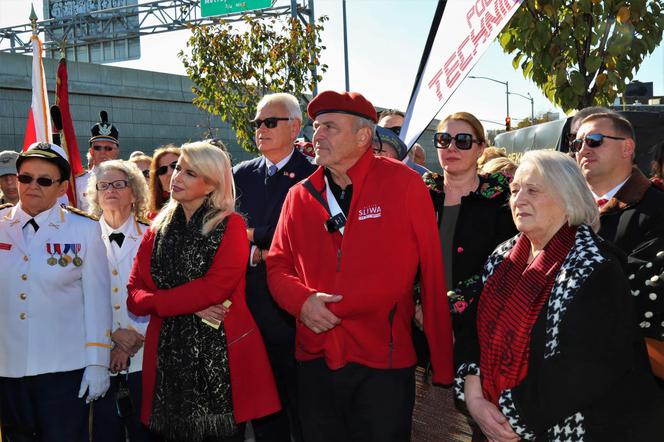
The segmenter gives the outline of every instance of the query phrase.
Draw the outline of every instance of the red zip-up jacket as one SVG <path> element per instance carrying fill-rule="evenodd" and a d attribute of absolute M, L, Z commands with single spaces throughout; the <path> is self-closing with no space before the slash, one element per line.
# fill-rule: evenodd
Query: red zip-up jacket
<path fill-rule="evenodd" d="M 448 384 L 453 380 L 451 322 L 446 297 L 441 252 L 435 217 L 429 194 L 421 178 L 401 162 L 377 157 L 369 149 L 347 173 L 353 184 L 352 198 L 344 234 L 326 231 L 323 223 L 330 217 L 323 205 L 300 183 L 291 188 L 284 204 L 267 260 L 269 288 L 276 302 L 297 319 L 303 304 L 312 293 L 320 292 L 344 296 L 340 302 L 326 304 L 327 308 L 341 319 L 341 323 L 327 332 L 316 334 L 298 320 L 296 328 L 296 359 L 305 361 L 324 357 L 329 368 L 338 369 L 352 362 L 379 369 L 411 367 L 417 362 L 411 334 L 411 323 L 414 313 L 413 287 L 419 267 L 425 331 L 430 349 L 434 382 Z M 325 198 L 324 172 L 321 166 L 308 179 Z"/>

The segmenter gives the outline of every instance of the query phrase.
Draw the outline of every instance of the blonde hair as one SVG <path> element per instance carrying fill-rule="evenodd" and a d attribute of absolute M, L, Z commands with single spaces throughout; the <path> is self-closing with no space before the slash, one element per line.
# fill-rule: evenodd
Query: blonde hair
<path fill-rule="evenodd" d="M 226 153 L 211 143 L 202 141 L 182 145 L 180 149 L 180 156 L 187 162 L 191 169 L 204 179 L 207 184 L 211 185 L 215 188 L 208 196 L 206 203 L 208 208 L 203 218 L 201 233 L 205 235 L 212 231 L 224 218 L 234 211 L 235 205 L 235 189 L 230 161 Z M 172 197 L 155 218 L 152 225 L 156 230 L 161 231 L 169 225 L 177 208 L 181 204 Z"/>
<path fill-rule="evenodd" d="M 480 169 L 480 173 L 487 174 L 492 174 L 498 172 L 503 172 L 509 175 L 509 176 L 513 176 L 516 170 L 517 166 L 513 161 L 506 157 L 496 157 L 491 159 L 482 165 Z"/>
<path fill-rule="evenodd" d="M 576 162 L 565 153 L 549 150 L 533 150 L 525 153 L 521 158 L 519 168 L 528 165 L 533 166 L 541 175 L 547 188 L 562 201 L 570 226 L 577 226 L 583 224 L 590 226 L 596 232 L 599 228 L 599 211 L 594 198 Z"/>
<path fill-rule="evenodd" d="M 481 168 L 488 162 L 493 159 L 503 157 L 508 157 L 506 149 L 498 147 L 492 146 L 487 146 L 484 150 L 478 159 L 478 166 Z"/>
<path fill-rule="evenodd" d="M 146 216 L 148 208 L 148 187 L 140 170 L 133 162 L 121 160 L 110 160 L 102 163 L 95 167 L 95 172 L 91 174 L 86 192 L 89 205 L 89 212 L 98 216 L 102 214 L 102 210 L 99 204 L 98 192 L 95 186 L 99 181 L 107 172 L 115 170 L 123 173 L 134 196 L 135 200 L 132 206 L 132 212 L 136 218 L 141 219 Z"/>
<path fill-rule="evenodd" d="M 130 157 L 128 161 L 129 161 L 135 164 L 142 162 L 146 162 L 151 163 L 152 161 L 152 157 L 142 154 L 138 154 L 140 155 L 135 155 L 132 157 Z"/>

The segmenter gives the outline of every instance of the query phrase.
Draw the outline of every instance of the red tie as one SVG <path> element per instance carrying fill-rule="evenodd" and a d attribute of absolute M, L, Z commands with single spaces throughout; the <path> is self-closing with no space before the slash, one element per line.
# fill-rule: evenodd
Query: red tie
<path fill-rule="evenodd" d="M 604 198 L 600 198 L 602 199 L 597 200 L 597 204 L 600 208 L 608 202 L 609 200 Z"/>

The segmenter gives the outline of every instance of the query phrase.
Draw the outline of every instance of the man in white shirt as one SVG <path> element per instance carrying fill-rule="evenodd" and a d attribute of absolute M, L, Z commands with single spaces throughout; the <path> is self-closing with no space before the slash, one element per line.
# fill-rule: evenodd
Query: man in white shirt
<path fill-rule="evenodd" d="M 577 161 L 600 208 L 600 218 L 601 226 L 598 234 L 605 239 L 612 242 L 628 256 L 628 277 L 636 305 L 637 321 L 648 344 L 653 369 L 660 379 L 660 385 L 664 387 L 664 366 L 661 362 L 664 358 L 664 193 L 654 186 L 633 163 L 636 146 L 634 130 L 630 122 L 616 112 L 592 114 L 583 120 L 571 148 L 576 154 Z"/>
<path fill-rule="evenodd" d="M 90 146 L 88 152 L 92 164 L 92 168 L 77 176 L 75 180 L 77 199 L 76 204 L 77 208 L 87 212 L 89 207 L 87 199 L 87 188 L 90 175 L 94 172 L 94 166 L 106 161 L 119 158 L 119 133 L 116 127 L 112 124 L 108 122 L 108 116 L 106 111 L 100 111 L 100 122 L 96 123 L 91 129 L 91 137 L 89 141 Z"/>

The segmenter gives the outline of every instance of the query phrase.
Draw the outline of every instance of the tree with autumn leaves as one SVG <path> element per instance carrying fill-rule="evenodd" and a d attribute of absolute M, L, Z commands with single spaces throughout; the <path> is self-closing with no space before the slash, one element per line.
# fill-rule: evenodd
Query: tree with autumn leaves
<path fill-rule="evenodd" d="M 254 133 L 249 123 L 255 116 L 256 104 L 265 93 L 286 92 L 295 95 L 302 102 L 307 102 L 305 94 L 311 92 L 322 78 L 320 74 L 326 72 L 327 66 L 319 62 L 321 53 L 325 48 L 321 43 L 320 35 L 327 17 L 320 17 L 317 23 L 304 25 L 298 18 L 285 19 L 245 15 L 241 26 L 222 21 L 213 25 L 193 27 L 187 45 L 191 50 L 190 56 L 181 51 L 179 55 L 193 84 L 194 104 L 228 122 L 236 134 L 238 144 L 248 151 L 256 151 L 253 137 Z M 314 66 L 319 73 L 313 75 Z"/>
<path fill-rule="evenodd" d="M 521 68 L 525 77 L 532 79 L 549 99 L 553 103 L 568 111 L 594 105 L 610 105 L 632 79 L 646 56 L 652 53 L 661 41 L 664 24 L 664 0 L 525 0 L 498 38 L 505 53 L 514 54 L 513 65 L 515 69 Z"/>

